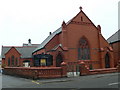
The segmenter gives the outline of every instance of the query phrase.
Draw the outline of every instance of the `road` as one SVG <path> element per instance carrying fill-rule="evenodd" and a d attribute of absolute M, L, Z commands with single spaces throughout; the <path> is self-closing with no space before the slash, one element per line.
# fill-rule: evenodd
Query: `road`
<path fill-rule="evenodd" d="M 111 73 L 109 74 L 104 74 L 94 75 L 84 76 L 74 77 L 64 78 L 48 79 L 42 79 L 36 80 L 28 79 L 12 76 L 7 75 L 3 75 L 1 76 L 2 78 L 2 88 L 78 88 L 76 89 L 81 88 L 118 88 L 118 85 L 120 85 L 120 81 L 118 79 L 118 75 L 120 75 L 120 73 Z"/>

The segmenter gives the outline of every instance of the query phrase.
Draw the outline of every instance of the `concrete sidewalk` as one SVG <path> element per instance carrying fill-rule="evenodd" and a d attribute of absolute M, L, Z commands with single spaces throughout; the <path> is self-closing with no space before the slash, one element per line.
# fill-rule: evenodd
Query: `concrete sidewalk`
<path fill-rule="evenodd" d="M 85 78 L 85 79 L 88 78 L 93 78 L 93 79 L 97 78 L 106 77 L 106 76 L 110 77 L 116 75 L 120 75 L 120 73 L 108 73 L 110 74 L 106 73 L 108 74 L 102 74 L 94 75 L 80 76 L 69 77 L 59 78 L 49 79 L 45 79 L 33 80 L 34 81 L 40 83 L 47 83 L 60 82 L 68 82 L 77 80 L 81 80 Z"/>

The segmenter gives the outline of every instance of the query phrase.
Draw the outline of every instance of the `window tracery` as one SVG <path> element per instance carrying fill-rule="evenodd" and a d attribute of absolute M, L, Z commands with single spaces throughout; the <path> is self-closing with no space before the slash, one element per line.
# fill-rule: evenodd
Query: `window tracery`
<path fill-rule="evenodd" d="M 81 60 L 89 60 L 90 58 L 90 50 L 88 42 L 85 38 L 81 38 L 79 42 L 78 55 L 78 59 Z"/>

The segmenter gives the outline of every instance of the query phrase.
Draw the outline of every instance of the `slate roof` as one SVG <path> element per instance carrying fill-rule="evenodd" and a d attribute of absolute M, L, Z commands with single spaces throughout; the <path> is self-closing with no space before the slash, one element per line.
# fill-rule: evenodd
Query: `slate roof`
<path fill-rule="evenodd" d="M 62 32 L 62 28 L 61 27 L 59 28 L 54 32 L 45 39 L 38 47 L 39 48 L 36 48 L 33 52 L 33 53 L 45 47 L 45 46 L 53 37 L 61 32 Z"/>
<path fill-rule="evenodd" d="M 119 41 L 120 41 L 120 29 L 110 37 L 107 39 L 108 43 L 113 43 Z"/>
<path fill-rule="evenodd" d="M 23 47 L 15 47 L 16 50 L 21 54 L 21 58 L 32 58 L 32 52 L 37 48 L 34 46 L 35 47 L 31 46 L 25 46 Z M 3 46 L 2 49 L 1 57 L 4 58 L 5 58 L 5 55 L 12 47 Z"/>
<path fill-rule="evenodd" d="M 23 43 L 23 46 L 33 46 L 37 47 L 41 44 L 29 44 Z"/>

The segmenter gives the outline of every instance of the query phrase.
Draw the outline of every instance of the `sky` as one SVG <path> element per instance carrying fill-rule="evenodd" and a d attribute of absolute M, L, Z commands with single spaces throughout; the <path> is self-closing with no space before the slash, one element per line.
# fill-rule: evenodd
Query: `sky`
<path fill-rule="evenodd" d="M 23 43 L 28 43 L 28 39 L 30 38 L 32 43 L 36 44 L 40 44 L 49 34 L 49 32 L 53 32 L 60 27 L 64 19 L 65 23 L 66 22 L 73 18 L 80 11 L 79 7 L 82 6 L 83 10 L 86 14 L 92 21 L 96 26 L 100 24 L 101 25 L 102 33 L 102 34 L 105 38 L 106 39 L 116 32 L 118 29 L 118 1 L 120 0 L 0 0 L 0 53 L 1 51 L 2 44 L 4 46 L 22 46 Z"/>

